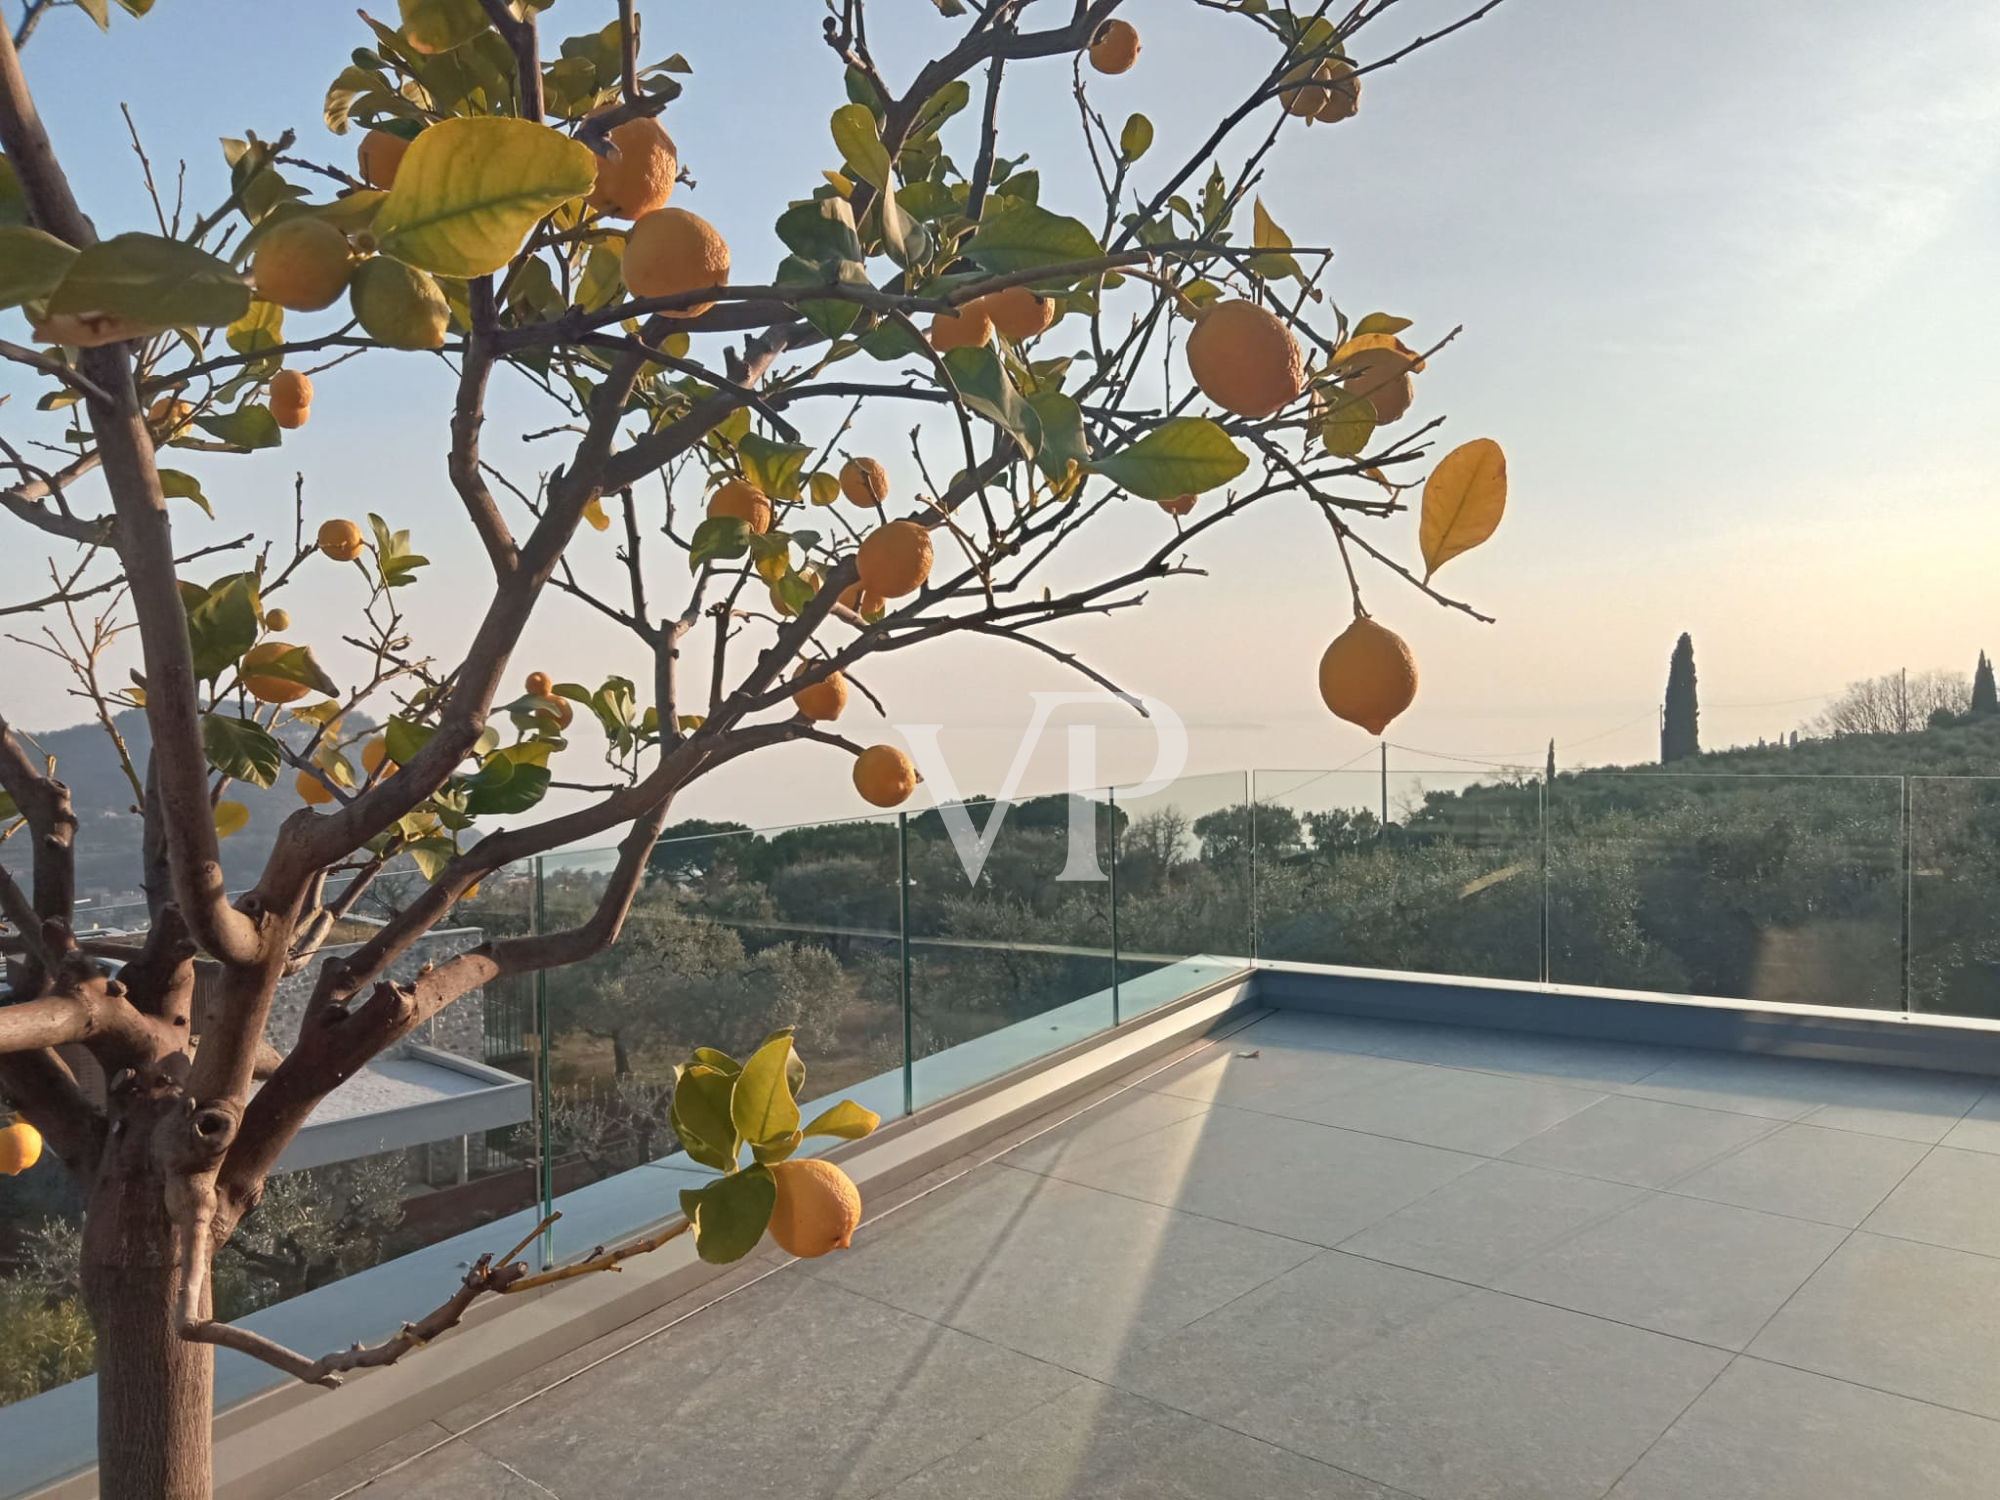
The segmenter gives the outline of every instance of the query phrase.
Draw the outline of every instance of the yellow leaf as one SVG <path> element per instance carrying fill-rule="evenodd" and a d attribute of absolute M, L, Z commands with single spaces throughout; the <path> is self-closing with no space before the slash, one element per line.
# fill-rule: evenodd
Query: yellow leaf
<path fill-rule="evenodd" d="M 215 805 L 213 816 L 218 837 L 226 839 L 246 826 L 249 819 L 249 810 L 243 803 L 226 800 Z"/>
<path fill-rule="evenodd" d="M 833 186 L 840 197 L 847 198 L 852 196 L 854 189 L 854 183 L 843 174 L 838 172 L 823 170 L 822 175 Z"/>
<path fill-rule="evenodd" d="M 1494 440 L 1481 438 L 1467 442 L 1446 455 L 1425 483 L 1421 516 L 1420 543 L 1426 566 L 1426 581 L 1446 561 L 1485 542 L 1495 531 L 1504 513 L 1507 487 L 1506 463 L 1502 449 Z"/>
<path fill-rule="evenodd" d="M 838 480 L 833 474 L 822 471 L 811 474 L 809 481 L 811 501 L 815 506 L 829 506 L 837 501 L 841 493 Z"/>
<path fill-rule="evenodd" d="M 610 527 L 610 519 L 603 506 L 601 498 L 594 497 L 587 503 L 582 512 L 582 517 L 595 531 L 604 532 Z"/>
<path fill-rule="evenodd" d="M 1255 200 L 1253 214 L 1253 247 L 1261 249 L 1287 250 L 1293 246 L 1289 236 L 1269 215 L 1260 198 Z"/>
<path fill-rule="evenodd" d="M 1396 335 L 1412 326 L 1412 320 L 1380 312 L 1374 312 L 1363 317 L 1354 327 L 1355 335 L 1383 334 Z"/>
<path fill-rule="evenodd" d="M 498 270 L 515 255 L 534 223 L 560 205 L 588 193 L 594 185 L 597 159 L 587 146 L 537 122 L 498 116 L 447 119 L 423 131 L 403 155 L 392 190 L 375 215 L 374 230 L 382 252 L 440 276 L 471 277 Z"/>

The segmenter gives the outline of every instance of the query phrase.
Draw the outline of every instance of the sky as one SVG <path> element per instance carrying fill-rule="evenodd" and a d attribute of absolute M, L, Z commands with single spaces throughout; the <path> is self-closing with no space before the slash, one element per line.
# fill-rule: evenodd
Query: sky
<path fill-rule="evenodd" d="M 1509 453 L 1509 510 L 1496 538 L 1439 577 L 1497 623 L 1441 609 L 1379 569 L 1362 575 L 1370 610 L 1411 642 L 1422 668 L 1419 701 L 1388 733 L 1397 767 L 1539 764 L 1551 737 L 1563 766 L 1650 759 L 1669 652 L 1683 630 L 1695 638 L 1705 746 L 1750 743 L 1798 727 L 1844 682 L 1901 668 L 1969 670 L 1979 649 L 2000 649 L 1991 578 L 2000 547 L 2000 357 L 1991 334 L 2000 324 L 2000 10 L 1988 0 L 1508 0 L 1479 23 L 1368 78 L 1357 118 L 1285 137 L 1258 191 L 1296 242 L 1336 248 L 1330 294 L 1353 313 L 1380 308 L 1416 319 L 1412 340 L 1465 330 L 1420 379 L 1417 417 L 1447 416 L 1445 443 L 1493 436 Z M 101 231 L 151 227 L 119 101 L 163 176 L 186 158 L 191 201 L 206 207 L 225 190 L 217 137 L 296 126 L 307 156 L 352 159 L 319 120 L 323 88 L 366 35 L 347 6 L 289 4 L 280 41 L 260 0 L 161 0 L 143 22 L 115 14 L 107 37 L 72 10 L 48 19 L 24 56 L 49 129 Z M 1130 689 L 1165 700 L 1189 727 L 1189 771 L 1373 764 L 1376 742 L 1318 702 L 1315 664 L 1350 612 L 1331 537 L 1306 503 L 1277 501 L 1209 534 L 1189 554 L 1205 575 L 1162 582 L 1142 609 L 1049 632 Z M 215 523 L 183 511 L 175 532 L 183 547 L 255 529 L 289 535 L 293 474 L 303 472 L 309 519 L 381 510 L 437 563 L 410 603 L 418 640 L 442 656 L 466 638 L 484 565 L 443 473 L 450 373 L 427 355 L 353 361 L 319 377 L 311 424 L 271 454 L 177 456 L 218 503 Z M 834 163 L 826 117 L 845 95 L 809 0 L 642 4 L 646 57 L 681 51 L 694 69 L 665 120 L 696 183 L 675 198 L 723 230 L 740 276 L 776 265 L 772 219 Z M 999 788 L 1040 692 L 1083 687 L 1055 661 L 1006 643 L 979 640 L 906 653 L 866 674 L 893 724 L 934 724 L 960 792 Z M 1181 161 L 1270 58 L 1268 38 L 1186 0 L 1135 0 L 1144 49 L 1130 74 L 1088 80 L 1093 103 L 1114 121 L 1145 111 L 1158 127 L 1141 186 Z M 837 751 L 794 745 L 731 766 L 685 794 L 678 811 L 763 825 L 861 812 Z M 1001 139 L 1044 174 L 1044 205 L 1094 215 L 1065 58 L 1010 72 Z M 516 660 L 561 678 L 646 673 L 636 648 L 571 600 L 548 600 Z M 873 0 L 872 41 L 898 86 L 953 35 L 928 0 Z M 45 658 L 2 641 L 0 683 L 15 723 L 52 728 L 85 717 Z M 524 484 L 560 455 L 519 438 L 551 420 L 519 382 L 497 392 L 486 448 Z M 331 564 L 286 594 L 296 638 L 333 641 L 358 599 Z M 1094 781 L 1135 781 L 1154 765 L 1152 731 L 1110 708 L 1083 715 L 1099 727 Z M 1464 14 L 1467 0 L 1403 0 L 1354 49 L 1367 61 Z M 1168 520 L 1136 502 L 1095 540 L 1090 565 L 1159 544 Z M 865 414 L 855 432 L 909 492 L 907 410 Z M 1023 792 L 1071 785 L 1064 736 L 1048 734 L 1026 763 Z M 558 0 L 543 23 L 552 38 L 605 23 L 609 0 Z M 34 590 L 42 563 L 15 534 L 0 601 Z M 1414 515 L 1369 524 L 1367 536 L 1406 562 L 1417 557 Z M 897 738 L 858 702 L 841 726 L 859 738 Z M 0 431 L 46 438 L 15 396 Z M 582 571 L 611 587 L 607 546 Z M 661 558 L 660 598 L 686 584 Z"/>

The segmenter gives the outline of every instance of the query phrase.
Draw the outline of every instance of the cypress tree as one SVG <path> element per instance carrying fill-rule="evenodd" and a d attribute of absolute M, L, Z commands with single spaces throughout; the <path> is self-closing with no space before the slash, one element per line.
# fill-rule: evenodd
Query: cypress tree
<path fill-rule="evenodd" d="M 1699 755 L 1696 675 L 1691 636 L 1683 632 L 1672 654 L 1662 721 L 1661 746 L 1661 763 L 1668 764 Z"/>
<path fill-rule="evenodd" d="M 1556 775 L 1555 743 L 1553 737 L 1549 742 L 1545 774 L 1545 785 L 1552 785 Z"/>
<path fill-rule="evenodd" d="M 2000 694 L 1996 694 L 1995 676 L 1991 662 L 1982 649 L 1979 655 L 1971 691 L 1970 714 L 1975 717 L 2000 713 Z"/>

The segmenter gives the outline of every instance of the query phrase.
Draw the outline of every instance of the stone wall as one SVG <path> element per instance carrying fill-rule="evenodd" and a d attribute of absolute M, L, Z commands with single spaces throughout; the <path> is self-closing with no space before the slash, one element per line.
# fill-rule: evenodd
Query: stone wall
<path fill-rule="evenodd" d="M 483 989 L 473 989 L 417 1028 L 410 1040 L 477 1061 L 484 1061 Z M 288 1052 L 294 1043 L 323 958 L 355 952 L 359 945 L 325 947 L 304 970 L 279 982 L 265 1035 L 280 1052 Z M 438 963 L 478 945 L 486 936 L 480 928 L 456 928 L 429 932 L 389 966 L 387 977 L 400 981 L 412 980 L 424 965 Z"/>

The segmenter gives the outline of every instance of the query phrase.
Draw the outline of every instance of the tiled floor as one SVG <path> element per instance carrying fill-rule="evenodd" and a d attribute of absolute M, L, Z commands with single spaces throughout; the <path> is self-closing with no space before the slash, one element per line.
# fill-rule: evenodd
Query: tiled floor
<path fill-rule="evenodd" d="M 769 1271 L 694 1318 L 626 1331 L 547 1373 L 457 1413 L 294 1496 L 636 1500 L 661 1494 L 1053 1500 L 1292 1496 L 1355 1500 L 1990 1500 L 2000 1483 L 2000 1088 L 1958 1076 L 1281 1013 L 1265 1018 L 868 1223 L 850 1252 Z"/>

